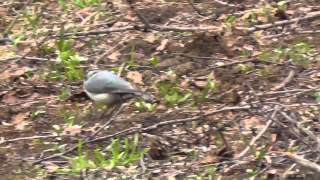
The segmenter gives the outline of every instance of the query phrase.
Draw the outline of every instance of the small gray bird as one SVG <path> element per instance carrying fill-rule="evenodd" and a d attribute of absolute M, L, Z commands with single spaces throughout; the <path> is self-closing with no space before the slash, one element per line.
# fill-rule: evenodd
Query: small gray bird
<path fill-rule="evenodd" d="M 150 102 L 155 101 L 153 97 L 143 92 L 136 90 L 130 83 L 123 79 L 118 76 L 112 72 L 104 70 L 94 70 L 88 72 L 86 79 L 84 82 L 84 90 L 87 95 L 94 101 L 99 103 L 103 103 L 107 105 L 112 105 L 120 103 L 130 98 L 139 97 L 146 101 Z"/>

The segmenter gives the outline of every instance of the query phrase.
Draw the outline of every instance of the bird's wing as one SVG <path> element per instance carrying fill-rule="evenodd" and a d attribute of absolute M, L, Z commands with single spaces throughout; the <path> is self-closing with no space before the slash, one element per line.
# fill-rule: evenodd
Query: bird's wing
<path fill-rule="evenodd" d="M 106 71 L 102 71 L 97 73 L 90 78 L 84 82 L 84 87 L 88 92 L 95 93 L 133 93 L 137 91 L 127 82 L 116 75 L 110 72 Z"/>

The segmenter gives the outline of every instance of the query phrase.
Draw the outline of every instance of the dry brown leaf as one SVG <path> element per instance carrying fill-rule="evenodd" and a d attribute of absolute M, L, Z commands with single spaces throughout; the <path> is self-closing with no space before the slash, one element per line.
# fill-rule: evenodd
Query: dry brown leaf
<path fill-rule="evenodd" d="M 15 92 L 11 92 L 11 93 L 4 95 L 2 99 L 2 102 L 6 104 L 13 104 L 17 103 L 17 97 L 15 96 Z"/>
<path fill-rule="evenodd" d="M 182 80 L 180 84 L 181 88 L 188 88 L 190 85 L 190 81 L 187 79 L 183 80 Z"/>
<path fill-rule="evenodd" d="M 82 131 L 82 127 L 79 125 L 72 125 L 74 126 L 69 126 L 65 128 L 64 129 L 63 134 L 68 135 L 74 136 L 80 134 Z"/>
<path fill-rule="evenodd" d="M 245 119 L 241 122 L 243 122 L 243 126 L 246 131 L 251 131 L 249 130 L 255 129 L 259 130 L 263 128 L 264 126 L 264 122 L 260 117 L 256 117 L 254 116 L 247 119 Z"/>
<path fill-rule="evenodd" d="M 2 72 L 0 75 L 0 80 L 5 80 L 11 77 L 15 77 L 20 76 L 24 74 L 29 70 L 31 69 L 27 67 L 23 67 L 19 68 L 15 66 L 10 67 L 12 68 L 7 69 L 7 70 Z"/>
<path fill-rule="evenodd" d="M 202 164 L 215 163 L 219 161 L 219 157 L 216 157 L 218 156 L 212 153 L 210 153 L 204 157 L 200 162 Z"/>
<path fill-rule="evenodd" d="M 141 73 L 137 71 L 130 71 L 129 73 L 128 71 L 127 78 L 132 80 L 134 83 L 139 84 L 143 84 L 141 85 L 145 84 L 143 82 L 143 77 Z"/>
<path fill-rule="evenodd" d="M 4 80 L 10 78 L 11 75 L 10 74 L 9 70 L 7 70 L 3 72 L 0 74 L 0 80 Z"/>
<path fill-rule="evenodd" d="M 161 42 L 160 46 L 158 46 L 156 50 L 159 51 L 161 51 L 165 49 L 169 41 L 169 39 L 163 39 Z"/>
<path fill-rule="evenodd" d="M 108 56 L 106 57 L 108 58 L 115 61 L 118 60 L 121 54 L 119 51 L 116 51 L 112 53 Z"/>
<path fill-rule="evenodd" d="M 143 39 L 146 41 L 150 43 L 154 43 L 157 39 L 158 38 L 154 35 L 156 34 L 149 34 Z"/>
<path fill-rule="evenodd" d="M 13 117 L 11 122 L 12 124 L 15 128 L 15 129 L 19 130 L 23 130 L 30 122 L 26 121 L 27 116 L 28 118 L 29 112 L 23 112 L 21 113 L 20 113 L 16 115 Z"/>

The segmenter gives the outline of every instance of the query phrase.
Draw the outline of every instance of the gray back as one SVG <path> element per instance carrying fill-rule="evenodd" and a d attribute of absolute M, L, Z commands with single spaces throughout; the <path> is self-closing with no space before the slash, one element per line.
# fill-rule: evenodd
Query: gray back
<path fill-rule="evenodd" d="M 133 93 L 137 91 L 130 85 L 130 83 L 124 80 L 113 73 L 109 71 L 102 71 L 102 70 L 95 73 L 84 82 L 84 89 L 91 93 Z"/>

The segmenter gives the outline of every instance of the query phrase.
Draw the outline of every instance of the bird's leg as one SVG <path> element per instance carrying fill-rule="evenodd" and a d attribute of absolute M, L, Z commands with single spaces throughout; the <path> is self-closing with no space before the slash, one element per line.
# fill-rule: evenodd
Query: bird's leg
<path fill-rule="evenodd" d="M 106 110 L 105 108 L 102 112 L 98 117 L 99 120 L 103 119 L 106 114 L 108 117 L 112 114 L 115 109 L 116 106 L 108 106 Z"/>
<path fill-rule="evenodd" d="M 112 111 L 112 113 L 109 118 L 107 122 L 106 120 L 106 123 L 102 124 L 104 125 L 102 126 L 96 131 L 95 131 L 89 139 L 92 139 L 94 137 L 106 127 L 112 123 L 116 116 L 117 117 L 120 113 L 127 105 L 128 104 L 115 104 L 117 105 L 113 106 L 111 113 Z"/>

